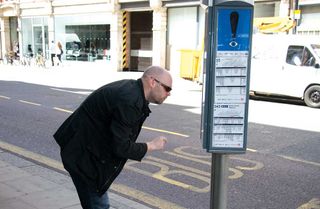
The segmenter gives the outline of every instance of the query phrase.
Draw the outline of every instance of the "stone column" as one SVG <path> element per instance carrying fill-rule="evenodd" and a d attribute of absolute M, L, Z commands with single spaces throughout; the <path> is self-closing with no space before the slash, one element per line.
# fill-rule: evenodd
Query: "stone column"
<path fill-rule="evenodd" d="M 2 56 L 4 57 L 8 51 L 13 50 L 11 49 L 10 36 L 10 28 L 9 17 L 2 17 L 1 20 L 1 27 L 0 25 L 1 31 L 1 36 Z"/>
<path fill-rule="evenodd" d="M 122 47 L 121 49 L 122 39 L 122 11 L 120 10 L 120 6 L 115 0 L 113 3 L 114 8 L 112 12 L 112 18 L 110 28 L 110 56 L 111 54 L 110 65 L 111 69 L 107 70 L 120 71 L 121 69 L 121 60 L 122 52 L 121 54 Z"/>
<path fill-rule="evenodd" d="M 152 64 L 154 65 L 158 65 L 162 67 L 165 67 L 166 61 L 166 39 L 167 19 L 167 9 L 161 7 L 161 1 L 159 0 L 155 2 L 155 1 L 150 0 L 150 5 L 153 10 L 153 57 Z"/>
<path fill-rule="evenodd" d="M 3 48 L 4 50 L 4 45 L 3 30 L 3 26 L 4 26 L 3 22 L 3 18 L 0 18 L 0 42 L 1 40 L 0 47 L 0 51 L 1 49 L 0 54 L 0 59 L 4 59 L 4 53 Z"/>
<path fill-rule="evenodd" d="M 51 1 L 47 2 L 47 4 L 46 9 L 49 16 L 48 21 L 48 33 L 49 47 L 51 42 L 51 41 L 55 41 L 55 25 L 53 11 L 52 1 Z"/>
<path fill-rule="evenodd" d="M 278 16 L 282 17 L 286 17 L 290 15 L 289 0 L 281 0 L 279 6 L 279 14 Z"/>
<path fill-rule="evenodd" d="M 18 35 L 19 49 L 20 57 L 23 57 L 23 44 L 22 29 L 22 25 L 21 16 L 19 16 L 21 15 L 17 16 L 18 25 L 17 32 L 18 30 Z"/>

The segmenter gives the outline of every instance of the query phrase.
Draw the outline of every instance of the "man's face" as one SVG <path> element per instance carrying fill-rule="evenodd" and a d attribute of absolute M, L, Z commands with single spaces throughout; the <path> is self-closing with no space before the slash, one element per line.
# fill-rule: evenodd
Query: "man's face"
<path fill-rule="evenodd" d="M 166 98 L 170 95 L 170 92 L 172 88 L 172 80 L 170 75 L 164 75 L 158 78 L 152 77 L 151 78 L 153 83 L 153 87 L 150 93 L 150 102 L 157 104 L 162 104 Z"/>

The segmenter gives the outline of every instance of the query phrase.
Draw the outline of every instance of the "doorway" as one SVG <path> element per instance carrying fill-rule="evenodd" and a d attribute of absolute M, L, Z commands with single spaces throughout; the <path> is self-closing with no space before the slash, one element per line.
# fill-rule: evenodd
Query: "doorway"
<path fill-rule="evenodd" d="M 48 27 L 43 25 L 33 25 L 33 51 L 35 54 L 39 54 L 45 56 L 47 60 L 49 57 L 48 38 Z"/>
<path fill-rule="evenodd" d="M 142 71 L 152 64 L 152 57 L 153 33 L 152 29 L 153 23 L 153 11 L 144 11 L 140 12 L 130 12 L 130 42 L 131 46 L 130 61 L 130 71 Z"/>

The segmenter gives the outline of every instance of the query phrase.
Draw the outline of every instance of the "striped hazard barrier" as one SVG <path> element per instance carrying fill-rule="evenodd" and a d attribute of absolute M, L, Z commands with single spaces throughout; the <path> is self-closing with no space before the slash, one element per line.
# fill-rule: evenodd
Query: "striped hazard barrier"
<path fill-rule="evenodd" d="M 123 31 L 122 36 L 123 40 L 122 44 L 123 42 L 122 53 L 122 69 L 125 70 L 128 68 L 127 57 L 127 12 L 125 11 L 123 11 L 123 17 L 122 21 Z"/>

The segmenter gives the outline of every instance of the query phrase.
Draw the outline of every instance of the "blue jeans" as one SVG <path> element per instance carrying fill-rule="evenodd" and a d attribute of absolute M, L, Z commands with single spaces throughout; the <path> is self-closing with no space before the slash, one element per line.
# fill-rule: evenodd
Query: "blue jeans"
<path fill-rule="evenodd" d="M 110 206 L 109 201 L 108 193 L 107 192 L 101 196 L 99 196 L 97 192 L 89 188 L 88 187 L 79 176 L 70 174 L 71 177 L 75 186 L 83 209 L 109 209 Z"/>

